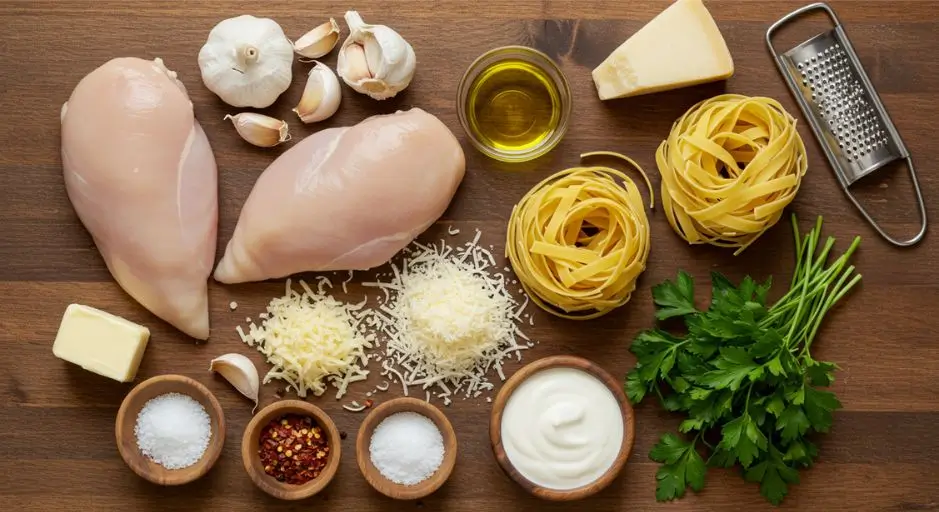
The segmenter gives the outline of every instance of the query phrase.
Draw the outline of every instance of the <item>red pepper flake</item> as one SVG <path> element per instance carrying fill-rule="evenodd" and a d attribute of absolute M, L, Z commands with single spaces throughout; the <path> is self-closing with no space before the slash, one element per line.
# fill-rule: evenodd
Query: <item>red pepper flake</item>
<path fill-rule="evenodd" d="M 366 399 L 368 400 L 365 400 L 365 404 L 366 408 L 370 408 L 374 403 L 374 401 L 370 399 Z"/>
<path fill-rule="evenodd" d="M 315 421 L 311 417 L 291 414 L 273 420 L 262 429 L 260 437 L 259 454 L 265 473 L 282 482 L 290 484 L 303 484 L 316 478 L 326 466 L 329 456 L 329 449 L 325 434 Z"/>

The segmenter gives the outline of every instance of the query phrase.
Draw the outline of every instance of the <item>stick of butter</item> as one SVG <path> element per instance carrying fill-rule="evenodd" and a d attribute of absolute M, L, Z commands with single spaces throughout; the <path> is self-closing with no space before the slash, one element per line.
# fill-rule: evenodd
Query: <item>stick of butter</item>
<path fill-rule="evenodd" d="M 80 366 L 84 369 L 121 382 L 131 382 L 135 377 L 150 336 L 150 329 L 112 314 L 91 307 L 78 304 L 70 304 L 66 310 L 54 342 L 53 352 L 56 357 Z"/>
<path fill-rule="evenodd" d="M 622 44 L 592 72 L 600 100 L 604 100 L 646 94 L 729 78 L 734 73 L 734 65 L 729 50 L 715 22 L 701 0 L 677 0 Z"/>

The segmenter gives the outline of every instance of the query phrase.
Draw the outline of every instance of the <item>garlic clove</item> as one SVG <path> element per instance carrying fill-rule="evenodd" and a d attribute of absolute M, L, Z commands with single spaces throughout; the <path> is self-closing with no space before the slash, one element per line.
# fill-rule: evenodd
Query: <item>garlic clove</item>
<path fill-rule="evenodd" d="M 352 89 L 378 100 L 387 99 L 393 97 L 409 85 L 415 72 L 416 58 L 412 47 L 401 35 L 387 26 L 366 24 L 356 11 L 347 11 L 344 17 L 351 31 L 340 49 L 337 64 L 337 73 Z"/>
<path fill-rule="evenodd" d="M 336 74 L 327 66 L 315 60 L 314 67 L 310 70 L 305 88 L 299 103 L 293 110 L 304 123 L 310 123 L 322 121 L 332 116 L 338 110 L 341 99 L 341 88 Z"/>
<path fill-rule="evenodd" d="M 252 412 L 257 408 L 260 383 L 259 375 L 255 366 L 251 360 L 242 354 L 234 353 L 230 353 L 217 357 L 211 361 L 209 370 L 218 373 L 227 380 L 242 394 L 246 397 L 254 401 L 255 407 Z"/>
<path fill-rule="evenodd" d="M 226 115 L 224 119 L 232 121 L 238 134 L 247 142 L 260 147 L 272 147 L 290 140 L 287 122 L 260 114 L 247 112 L 234 115 Z"/>
<path fill-rule="evenodd" d="M 330 17 L 329 21 L 322 24 L 305 34 L 293 43 L 294 51 L 301 56 L 316 59 L 324 56 L 331 52 L 339 42 L 340 28 L 336 20 Z"/>
<path fill-rule="evenodd" d="M 354 43 L 345 48 L 345 54 L 346 64 L 344 80 L 358 83 L 364 80 L 374 78 L 369 69 L 364 47 L 360 44 Z"/>

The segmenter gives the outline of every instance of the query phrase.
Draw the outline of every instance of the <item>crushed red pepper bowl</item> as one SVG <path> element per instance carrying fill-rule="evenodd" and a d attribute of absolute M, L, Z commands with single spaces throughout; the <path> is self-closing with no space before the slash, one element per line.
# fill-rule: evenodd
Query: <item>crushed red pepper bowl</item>
<path fill-rule="evenodd" d="M 245 429 L 242 441 L 242 456 L 245 469 L 249 476 L 256 486 L 271 496 L 285 500 L 299 500 L 313 496 L 325 488 L 333 478 L 338 470 L 341 454 L 341 443 L 339 431 L 330 417 L 322 409 L 301 400 L 283 400 L 267 406 L 254 416 Z M 318 476 L 303 484 L 293 484 L 280 481 L 266 472 L 260 453 L 260 442 L 262 433 L 273 420 L 279 420 L 288 415 L 309 416 L 319 426 L 325 437 L 328 448 L 327 462 Z"/>

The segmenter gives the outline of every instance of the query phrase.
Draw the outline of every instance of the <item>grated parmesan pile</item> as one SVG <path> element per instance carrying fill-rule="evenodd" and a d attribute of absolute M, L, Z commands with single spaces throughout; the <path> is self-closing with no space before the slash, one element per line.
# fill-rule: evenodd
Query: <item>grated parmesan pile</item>
<path fill-rule="evenodd" d="M 517 325 L 528 300 L 520 307 L 507 290 L 505 276 L 500 273 L 492 274 L 490 270 L 496 263 L 491 253 L 478 244 L 481 233 L 477 230 L 475 239 L 457 248 L 444 243 L 431 246 L 415 243 L 405 250 L 402 265 L 391 264 L 393 276 L 390 282 L 370 282 L 363 285 L 381 288 L 385 293 L 383 304 L 367 314 L 366 324 L 381 331 L 385 339 L 382 375 L 394 375 L 402 384 L 406 396 L 409 386 L 421 386 L 429 398 L 431 390 L 448 405 L 452 396 L 461 393 L 466 397 L 475 397 L 494 388 L 486 375 L 494 369 L 503 381 L 502 361 L 513 354 L 520 361 L 522 350 L 534 344 L 520 344 L 518 338 L 528 341 Z"/>
<path fill-rule="evenodd" d="M 240 326 L 236 328 L 243 341 L 264 354 L 272 367 L 262 380 L 265 384 L 274 379 L 286 380 L 288 390 L 293 388 L 300 397 L 305 397 L 310 390 L 316 397 L 325 393 L 328 383 L 337 388 L 337 399 L 344 395 L 350 383 L 365 380 L 369 372 L 364 369 L 369 359 L 364 349 L 372 348 L 375 334 L 366 334 L 363 320 L 369 316 L 364 301 L 359 304 L 345 304 L 323 293 L 322 286 L 315 292 L 303 281 L 299 281 L 304 293 L 295 292 L 287 279 L 285 296 L 273 299 L 261 315 L 260 326 L 251 321 L 247 335 Z"/>

